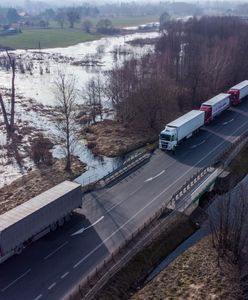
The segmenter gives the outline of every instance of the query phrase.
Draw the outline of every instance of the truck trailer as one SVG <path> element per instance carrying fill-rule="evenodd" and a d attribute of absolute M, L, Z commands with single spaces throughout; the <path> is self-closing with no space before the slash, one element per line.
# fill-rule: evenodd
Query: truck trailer
<path fill-rule="evenodd" d="M 237 105 L 241 102 L 244 97 L 248 96 L 248 80 L 246 80 L 234 86 L 228 90 L 228 92 L 230 95 L 230 100 L 232 105 Z"/>
<path fill-rule="evenodd" d="M 166 125 L 165 129 L 160 133 L 159 140 L 159 145 L 160 149 L 165 150 L 174 150 L 177 145 L 185 139 L 186 139 L 190 137 L 198 130 L 204 125 L 205 113 L 204 111 L 194 110 L 193 110 Z"/>
<path fill-rule="evenodd" d="M 20 254 L 25 247 L 30 243 L 38 239 L 49 232 L 55 230 L 58 226 L 62 226 L 65 221 L 69 220 L 72 212 L 75 209 L 82 206 L 82 198 L 81 185 L 70 181 L 65 181 L 50 189 L 22 204 L 1 215 L 0 216 L 0 263 L 1 263 L 10 257 L 15 254 Z"/>
<path fill-rule="evenodd" d="M 216 116 L 220 114 L 228 108 L 230 107 L 230 94 L 226 93 L 220 93 L 220 94 L 201 104 L 200 110 L 205 112 L 205 124 L 209 124 Z"/>

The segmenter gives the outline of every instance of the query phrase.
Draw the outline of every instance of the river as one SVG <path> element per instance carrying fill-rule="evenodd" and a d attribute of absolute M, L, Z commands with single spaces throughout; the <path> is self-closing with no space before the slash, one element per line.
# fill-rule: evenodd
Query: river
<path fill-rule="evenodd" d="M 135 39 L 150 38 L 158 37 L 158 32 L 151 32 L 147 33 L 134 33 L 123 36 L 105 37 L 95 41 L 81 43 L 76 45 L 63 48 L 55 48 L 39 50 L 17 50 L 12 52 L 24 62 L 32 61 L 33 65 L 31 73 L 27 71 L 25 73 L 17 72 L 16 77 L 16 93 L 26 99 L 32 99 L 41 104 L 53 106 L 55 103 L 55 99 L 53 91 L 53 83 L 58 67 L 66 71 L 67 74 L 76 76 L 77 88 L 79 94 L 89 79 L 100 74 L 103 81 L 105 72 L 111 70 L 115 65 L 120 66 L 127 59 L 134 56 L 139 57 L 150 51 L 154 51 L 154 46 L 148 45 L 142 47 L 129 45 L 127 42 Z M 122 164 L 124 158 L 95 157 L 85 145 L 84 141 L 81 141 L 77 147 L 75 155 L 78 155 L 81 161 L 87 163 L 88 169 L 77 181 L 83 184 L 87 183 L 103 176 Z M 11 80 L 11 73 L 4 70 L 0 69 L 0 73 L 1 87 L 9 88 Z M 90 61 L 86 66 L 76 66 L 71 64 L 80 61 Z M 61 152 L 56 146 L 52 153 L 56 157 L 61 157 Z M 97 65 L 89 63 L 92 61 L 97 61 Z M 48 123 L 47 128 L 49 133 L 50 129 Z M 106 100 L 105 106 L 109 106 Z M 41 68 L 43 74 L 40 73 Z M 34 121 L 35 124 L 35 117 L 33 117 Z M 78 101 L 80 102 L 80 96 Z"/>

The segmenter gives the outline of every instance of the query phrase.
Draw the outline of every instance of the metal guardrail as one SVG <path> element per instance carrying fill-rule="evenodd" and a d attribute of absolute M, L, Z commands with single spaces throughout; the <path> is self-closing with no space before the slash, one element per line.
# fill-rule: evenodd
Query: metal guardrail
<path fill-rule="evenodd" d="M 106 186 L 113 182 L 122 177 L 133 169 L 148 161 L 149 160 L 151 155 L 148 153 L 142 153 L 127 161 L 119 168 L 115 170 L 101 179 L 100 181 L 103 181 L 105 186 Z"/>
<path fill-rule="evenodd" d="M 132 170 L 140 166 L 145 163 L 150 159 L 151 155 L 151 154 L 146 152 L 142 152 L 136 154 L 132 156 L 127 160 L 119 167 L 114 170 L 103 177 L 100 178 L 96 175 L 91 176 L 85 181 L 89 183 L 87 183 L 82 185 L 82 190 L 83 192 L 87 192 L 92 190 L 97 187 L 102 187 L 107 186 L 121 178 L 123 178 L 125 174 L 127 174 Z"/>
<path fill-rule="evenodd" d="M 200 170 L 189 179 L 159 210 L 127 239 L 96 268 L 85 278 L 83 278 L 78 286 L 74 288 L 70 295 L 69 295 L 64 299 L 75 299 L 76 295 L 81 295 L 80 299 L 92 299 L 96 294 L 116 272 L 120 270 L 138 251 L 144 247 L 144 245 L 161 232 L 163 226 L 172 222 L 173 218 L 177 216 L 179 210 L 186 209 L 185 205 L 188 200 L 185 196 L 188 193 L 193 190 L 200 181 L 213 173 L 216 169 L 216 164 L 221 171 L 231 161 L 227 158 L 233 153 L 237 154 L 248 141 L 248 132 L 247 132 L 236 140 L 233 144 L 220 155 L 211 166 L 206 167 Z M 162 216 L 168 208 L 173 206 L 177 208 L 173 210 L 166 217 L 162 218 Z M 155 221 L 158 223 L 149 231 L 148 230 Z M 143 234 L 143 236 L 137 242 L 137 238 Z M 132 242 L 134 242 L 133 247 L 129 248 Z M 124 251 L 125 249 L 125 253 L 123 256 L 119 257 Z"/>

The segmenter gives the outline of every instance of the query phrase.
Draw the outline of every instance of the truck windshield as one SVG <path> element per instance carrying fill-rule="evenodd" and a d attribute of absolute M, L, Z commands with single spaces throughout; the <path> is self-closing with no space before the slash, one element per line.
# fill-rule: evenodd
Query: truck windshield
<path fill-rule="evenodd" d="M 160 139 L 167 141 L 171 141 L 171 135 L 165 134 L 160 134 Z"/>

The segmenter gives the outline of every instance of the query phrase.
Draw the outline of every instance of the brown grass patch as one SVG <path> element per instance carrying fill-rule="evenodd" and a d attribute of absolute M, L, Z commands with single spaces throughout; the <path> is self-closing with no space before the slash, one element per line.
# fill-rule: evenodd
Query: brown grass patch
<path fill-rule="evenodd" d="M 0 189 L 0 215 L 7 211 L 27 201 L 32 198 L 56 185 L 65 180 L 70 180 L 78 176 L 86 170 L 86 165 L 77 159 L 73 157 L 72 168 L 72 173 L 64 172 L 65 162 L 62 160 L 58 160 L 51 166 L 42 166 L 35 170 L 30 172 L 26 175 L 16 180 L 9 185 L 5 186 Z"/>
<path fill-rule="evenodd" d="M 131 298 L 132 300 L 155 299 L 198 299 L 224 299 L 229 300 L 240 299 L 241 294 L 238 267 L 222 260 L 219 268 L 217 264 L 217 256 L 216 252 L 212 247 L 210 237 L 206 237 L 188 250 L 174 261 L 170 265 L 148 284 Z"/>

